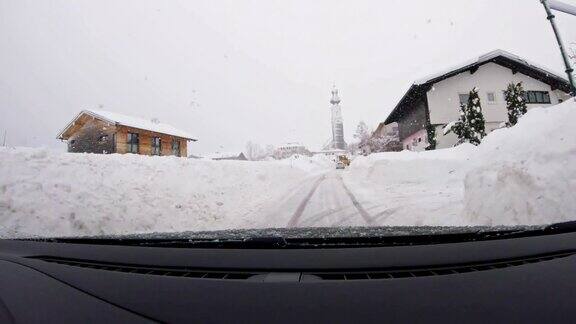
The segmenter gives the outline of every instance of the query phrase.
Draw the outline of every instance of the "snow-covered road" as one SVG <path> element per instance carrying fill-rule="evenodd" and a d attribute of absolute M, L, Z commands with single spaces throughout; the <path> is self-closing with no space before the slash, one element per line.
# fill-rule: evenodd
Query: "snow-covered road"
<path fill-rule="evenodd" d="M 282 210 L 293 211 L 285 227 L 291 227 L 347 226 L 363 226 L 370 225 L 372 222 L 365 210 L 350 191 L 344 184 L 339 170 L 334 170 L 321 175 L 317 178 L 310 181 L 308 185 L 302 187 L 284 204 L 278 207 Z M 287 213 L 282 213 L 284 217 Z"/>

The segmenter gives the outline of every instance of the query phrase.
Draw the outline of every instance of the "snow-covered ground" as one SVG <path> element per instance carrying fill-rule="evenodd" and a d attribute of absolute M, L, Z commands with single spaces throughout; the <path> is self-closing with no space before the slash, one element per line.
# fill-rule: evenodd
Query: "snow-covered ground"
<path fill-rule="evenodd" d="M 99 234 L 162 231 L 201 230 L 250 227 L 259 211 L 261 205 L 280 200 L 285 193 L 311 175 L 323 161 L 309 159 L 293 161 L 263 162 L 231 161 L 214 161 L 168 157 L 148 157 L 133 155 L 106 155 L 61 153 L 40 149 L 16 148 L 0 148 L 0 236 L 57 235 L 95 235 Z"/>
<path fill-rule="evenodd" d="M 479 147 L 463 145 L 456 148 L 425 152 L 380 153 L 354 159 L 351 166 L 345 170 L 336 170 L 328 157 L 299 157 L 278 161 L 216 161 L 166 157 L 150 157 L 131 155 L 105 155 L 60 153 L 38 148 L 0 148 L 0 237 L 87 235 L 210 230 L 245 228 L 324 226 L 432 225 L 495 225 L 542 224 L 576 219 L 576 128 L 571 125 L 576 118 L 576 103 L 570 101 L 553 107 L 531 109 L 515 127 L 493 131 Z"/>

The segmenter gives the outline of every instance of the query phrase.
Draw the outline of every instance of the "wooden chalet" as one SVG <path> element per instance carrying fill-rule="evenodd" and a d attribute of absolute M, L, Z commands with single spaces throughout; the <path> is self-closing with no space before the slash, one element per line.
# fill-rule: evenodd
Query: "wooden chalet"
<path fill-rule="evenodd" d="M 169 155 L 187 157 L 187 142 L 196 140 L 192 136 L 167 124 L 161 123 L 156 120 L 149 120 L 101 110 L 83 110 L 60 132 L 57 138 L 66 141 L 68 145 L 68 152 L 80 152 L 105 154 L 116 153 L 129 153 L 145 155 Z"/>

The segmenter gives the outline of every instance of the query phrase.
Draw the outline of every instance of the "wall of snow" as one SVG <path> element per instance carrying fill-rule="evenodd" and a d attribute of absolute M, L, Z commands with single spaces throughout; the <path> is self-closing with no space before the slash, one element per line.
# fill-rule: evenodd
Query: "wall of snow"
<path fill-rule="evenodd" d="M 344 181 L 373 220 L 375 225 L 399 225 L 418 226 L 422 225 L 453 226 L 475 225 L 469 220 L 462 217 L 463 204 L 462 199 L 464 190 L 463 179 L 468 168 L 470 153 L 476 149 L 472 144 L 465 144 L 455 148 L 431 151 L 416 152 L 410 151 L 378 153 L 363 157 L 358 157 L 352 162 L 351 167 L 342 174 Z"/>
<path fill-rule="evenodd" d="M 466 175 L 464 181 L 464 216 L 472 222 L 486 224 L 540 224 L 572 220 L 576 220 L 576 128 L 574 124 L 576 117 L 576 101 L 570 100 L 552 107 L 531 109 L 514 127 L 497 130 L 487 136 L 472 157 L 473 165 Z"/>
<path fill-rule="evenodd" d="M 300 183 L 310 176 L 313 163 L 300 161 L 291 165 L 284 162 L 211 161 L 171 157 L 153 157 L 133 155 L 104 155 L 54 152 L 43 149 L 15 148 L 0 148 L 0 237 L 89 235 L 194 230 L 210 230 L 234 228 L 249 228 L 255 222 L 262 223 L 259 210 L 265 205 L 279 200 L 292 187 Z M 302 164 L 310 169 L 300 168 Z"/>

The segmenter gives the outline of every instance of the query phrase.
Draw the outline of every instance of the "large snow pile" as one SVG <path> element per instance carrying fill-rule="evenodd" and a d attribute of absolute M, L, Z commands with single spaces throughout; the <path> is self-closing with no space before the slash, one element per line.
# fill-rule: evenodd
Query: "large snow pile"
<path fill-rule="evenodd" d="M 478 147 L 467 144 L 453 148 L 421 152 L 380 153 L 357 158 L 344 176 L 345 182 L 355 193 L 366 208 L 370 209 L 377 225 L 531 225 L 576 220 L 576 129 L 572 124 L 576 117 L 576 103 L 571 100 L 552 107 L 531 109 L 514 127 L 496 130 L 489 134 Z"/>
<path fill-rule="evenodd" d="M 497 130 L 486 137 L 473 156 L 474 166 L 465 176 L 464 214 L 471 222 L 485 224 L 536 224 L 576 220 L 576 128 L 573 124 L 576 119 L 576 104 L 574 99 L 552 107 L 532 109 L 520 119 L 519 123 L 510 128 Z"/>
<path fill-rule="evenodd" d="M 476 148 L 469 144 L 454 148 L 432 151 L 419 152 L 405 151 L 372 154 L 366 157 L 357 157 L 353 162 L 350 168 L 343 175 L 343 180 L 373 219 L 375 225 L 472 225 L 467 220 L 462 218 L 463 179 L 469 162 L 469 155 Z"/>
<path fill-rule="evenodd" d="M 43 235 L 63 236 L 132 233 L 138 232 L 249 228 L 255 221 L 261 207 L 279 200 L 288 191 L 312 174 L 299 168 L 278 162 L 210 161 L 170 157 L 149 157 L 133 155 L 106 155 L 59 153 L 41 149 L 15 148 L 0 148 L 0 237 Z"/>

